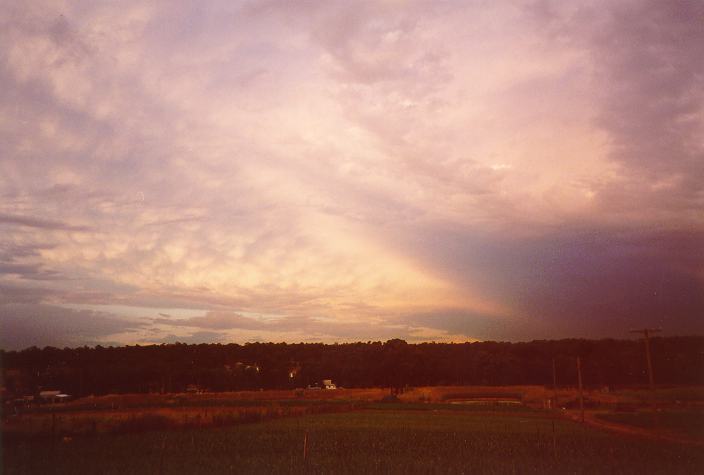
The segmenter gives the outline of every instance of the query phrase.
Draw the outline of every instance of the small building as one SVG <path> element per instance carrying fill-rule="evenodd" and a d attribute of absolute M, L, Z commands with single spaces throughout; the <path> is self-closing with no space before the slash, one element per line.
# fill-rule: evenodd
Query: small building
<path fill-rule="evenodd" d="M 57 397 L 63 393 L 59 390 L 43 390 L 45 391 L 40 391 L 39 396 L 42 401 L 47 402 L 55 402 L 60 399 Z"/>
<path fill-rule="evenodd" d="M 331 379 L 326 379 L 322 381 L 322 387 L 327 390 L 332 390 L 337 389 L 337 386 L 333 383 Z"/>

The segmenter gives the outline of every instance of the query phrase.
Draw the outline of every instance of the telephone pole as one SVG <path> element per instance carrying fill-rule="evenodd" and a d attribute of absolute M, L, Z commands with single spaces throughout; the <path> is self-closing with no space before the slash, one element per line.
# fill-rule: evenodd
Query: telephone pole
<path fill-rule="evenodd" d="M 652 365 L 650 345 L 650 335 L 653 333 L 657 333 L 663 330 L 659 328 L 652 329 L 648 328 L 643 328 L 645 329 L 631 330 L 630 333 L 639 333 L 644 335 L 644 339 L 646 352 L 646 357 L 649 380 L 649 385 L 651 390 L 654 390 L 654 378 L 653 374 Z"/>

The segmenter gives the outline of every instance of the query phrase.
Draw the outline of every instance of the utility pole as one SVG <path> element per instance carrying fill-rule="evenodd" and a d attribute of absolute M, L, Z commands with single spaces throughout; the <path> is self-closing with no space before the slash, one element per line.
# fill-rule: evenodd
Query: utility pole
<path fill-rule="evenodd" d="M 577 357 L 576 363 L 577 363 L 578 382 L 579 394 L 579 399 L 581 418 L 581 422 L 584 423 L 585 418 L 584 414 L 583 393 L 582 377 L 581 368 L 581 358 Z"/>
<path fill-rule="evenodd" d="M 646 352 L 646 357 L 649 380 L 649 385 L 651 390 L 654 390 L 654 378 L 653 373 L 650 346 L 650 335 L 653 333 L 657 333 L 663 331 L 659 328 L 652 329 L 646 328 L 642 329 L 629 331 L 632 333 L 639 333 L 644 335 L 644 339 Z"/>

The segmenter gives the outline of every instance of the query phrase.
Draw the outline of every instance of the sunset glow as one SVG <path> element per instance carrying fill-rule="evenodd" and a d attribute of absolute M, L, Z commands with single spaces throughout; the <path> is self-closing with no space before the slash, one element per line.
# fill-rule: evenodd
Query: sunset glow
<path fill-rule="evenodd" d="M 656 326 L 671 334 L 700 334 L 704 329 L 704 6 L 696 2 L 630 1 L 421 2 L 271 1 L 200 3 L 9 1 L 0 21 L 0 347 L 10 349 L 39 346 L 192 342 L 409 340 L 459 341 L 578 337 L 628 337 L 629 327 Z"/>

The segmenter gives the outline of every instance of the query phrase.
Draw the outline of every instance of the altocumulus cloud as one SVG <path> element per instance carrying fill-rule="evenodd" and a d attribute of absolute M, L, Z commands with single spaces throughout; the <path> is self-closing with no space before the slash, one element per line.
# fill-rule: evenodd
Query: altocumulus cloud
<path fill-rule="evenodd" d="M 689 1 L 608 2 L 502 1 L 467 5 L 463 2 L 269 2 L 213 2 L 198 7 L 178 1 L 164 5 L 125 1 L 113 3 L 10 2 L 0 22 L 0 137 L 0 303 L 4 346 L 105 341 L 244 341 L 263 338 L 281 341 L 375 339 L 398 336 L 416 340 L 515 339 L 573 336 L 617 336 L 636 325 L 658 325 L 677 333 L 701 333 L 704 308 L 704 135 L 703 5 Z"/>

